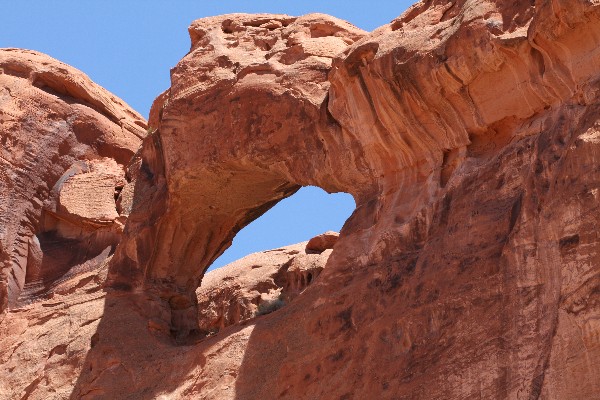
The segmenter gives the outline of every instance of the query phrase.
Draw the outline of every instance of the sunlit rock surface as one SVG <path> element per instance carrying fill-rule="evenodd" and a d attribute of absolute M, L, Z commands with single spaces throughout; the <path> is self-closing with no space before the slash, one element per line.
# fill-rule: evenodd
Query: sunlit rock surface
<path fill-rule="evenodd" d="M 586 399 L 600 398 L 600 273 L 597 235 L 600 176 L 596 163 L 600 156 L 600 4 L 593 1 L 566 0 L 527 2 L 434 0 L 416 4 L 397 20 L 368 34 L 332 18 L 316 14 L 303 17 L 230 15 L 195 21 L 190 28 L 192 50 L 172 71 L 172 86 L 155 101 L 148 136 L 128 169 L 121 207 L 130 215 L 115 255 L 97 271 L 64 282 L 54 298 L 41 300 L 4 314 L 0 323 L 1 393 L 8 398 L 70 398 L 335 399 L 416 399 L 511 398 Z M 241 260 L 236 268 L 203 275 L 207 267 L 228 245 L 236 232 L 303 184 L 351 193 L 358 204 L 332 249 L 319 254 L 292 247 Z M 260 314 L 258 299 L 286 301 L 275 271 L 288 263 L 286 271 L 300 277 L 299 293 L 282 307 Z M 321 273 L 306 287 L 305 256 L 328 257 Z M 98 220 L 103 208 L 90 205 L 73 207 L 87 220 Z M 252 269 L 253 257 L 266 260 Z M 220 312 L 217 304 L 235 306 Z"/>
<path fill-rule="evenodd" d="M 44 54 L 22 49 L 0 49 L 0 188 L 0 311 L 47 292 L 56 281 L 78 268 L 88 269 L 96 266 L 117 243 L 124 222 L 117 211 L 115 201 L 125 180 L 125 167 L 139 146 L 145 133 L 145 120 L 120 100 L 92 82 L 83 73 Z"/>
<path fill-rule="evenodd" d="M 332 250 L 327 250 L 318 254 L 306 252 L 306 242 L 294 245 L 253 254 L 219 269 L 213 270 L 205 275 L 201 285 L 196 292 L 198 303 L 200 330 L 208 334 L 213 334 L 228 326 L 246 321 L 255 317 L 273 312 L 285 306 L 301 293 L 319 277 Z"/>

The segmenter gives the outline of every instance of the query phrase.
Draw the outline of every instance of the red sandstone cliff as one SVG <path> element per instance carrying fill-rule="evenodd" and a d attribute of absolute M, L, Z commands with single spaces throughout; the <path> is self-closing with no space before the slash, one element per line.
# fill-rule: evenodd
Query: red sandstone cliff
<path fill-rule="evenodd" d="M 150 132 L 128 169 L 127 224 L 111 261 L 61 280 L 51 297 L 5 313 L 0 322 L 0 393 L 8 398 L 157 398 L 254 399 L 262 398 L 403 399 L 515 398 L 600 399 L 600 264 L 597 239 L 600 142 L 600 5 L 594 1 L 560 0 L 528 2 L 431 0 L 418 3 L 392 23 L 368 34 L 336 19 L 316 14 L 303 17 L 234 15 L 198 20 L 189 28 L 193 48 L 173 70 L 171 88 L 156 99 L 150 119 Z M 293 266 L 285 249 L 275 257 L 257 255 L 231 268 L 203 276 L 207 267 L 228 246 L 237 231 L 302 185 L 317 185 L 328 190 L 352 193 L 358 206 L 340 234 L 320 274 L 280 310 L 257 316 L 258 298 L 270 301 L 283 292 L 279 271 Z M 70 202 L 80 189 L 75 181 L 54 210 L 78 215 L 78 221 L 119 220 L 104 207 Z"/>
<path fill-rule="evenodd" d="M 90 269 L 107 256 L 103 253 L 117 244 L 123 221 L 119 221 L 118 207 L 115 202 L 125 182 L 125 167 L 139 146 L 145 133 L 145 121 L 121 101 L 89 80 L 84 74 L 43 54 L 20 49 L 0 49 L 0 162 L 2 166 L 0 174 L 0 311 L 36 296 L 42 295 L 59 279 L 77 266 Z M 84 242 L 91 240 L 95 244 L 89 248 Z"/>

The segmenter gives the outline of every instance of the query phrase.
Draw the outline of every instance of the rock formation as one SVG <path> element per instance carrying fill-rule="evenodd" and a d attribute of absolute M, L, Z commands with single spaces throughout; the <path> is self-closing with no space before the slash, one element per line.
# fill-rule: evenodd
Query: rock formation
<path fill-rule="evenodd" d="M 600 264 L 597 238 L 600 142 L 600 3 L 587 0 L 541 0 L 533 2 L 426 0 L 415 5 L 399 18 L 369 34 L 327 16 L 231 15 L 199 20 L 190 27 L 192 49 L 172 71 L 172 87 L 156 99 L 150 116 L 150 134 L 129 166 L 120 208 L 129 215 L 120 244 L 108 264 L 60 282 L 54 296 L 6 313 L 0 324 L 0 366 L 9 373 L 0 375 L 0 395 L 25 398 L 182 398 L 225 399 L 289 398 L 351 399 L 358 398 L 407 399 L 510 398 L 585 399 L 600 398 Z M 357 206 L 333 247 L 320 255 L 301 250 L 291 261 L 288 249 L 240 261 L 239 266 L 203 276 L 210 263 L 230 244 L 233 234 L 304 184 L 353 194 Z M 91 180 L 67 177 L 51 209 L 66 216 L 76 214 L 80 225 L 120 219 L 103 202 L 84 204 L 77 201 L 86 190 L 108 191 L 104 173 L 115 169 L 109 159 L 79 172 L 93 175 Z M 276 281 L 281 268 L 306 278 L 307 256 L 327 258 L 325 269 L 300 295 L 275 312 L 248 319 L 261 296 L 270 301 L 284 291 Z M 240 309 L 215 311 L 233 299 L 241 299 Z"/>
<path fill-rule="evenodd" d="M 325 266 L 331 251 L 326 250 L 318 254 L 305 252 L 307 242 L 250 255 L 227 266 L 211 271 L 204 276 L 202 283 L 196 292 L 199 315 L 199 329 L 206 334 L 213 334 L 228 326 L 240 323 L 255 317 L 275 311 L 287 305 L 317 279 Z"/>
<path fill-rule="evenodd" d="M 8 306 L 16 306 L 20 299 L 26 301 L 44 293 L 58 280 L 78 268 L 88 269 L 98 264 L 117 243 L 124 223 L 116 209 L 115 200 L 125 182 L 125 167 L 137 150 L 145 133 L 146 121 L 120 100 L 90 81 L 88 77 L 71 67 L 40 53 L 16 49 L 0 49 L 0 201 L 0 313 Z"/>
<path fill-rule="evenodd" d="M 332 249 L 339 237 L 339 233 L 330 231 L 314 237 L 307 242 L 306 247 L 306 251 L 320 253 L 328 249 Z"/>
<path fill-rule="evenodd" d="M 102 289 L 107 274 L 107 264 L 103 263 L 95 270 L 72 273 L 53 286 L 51 298 L 43 298 L 12 310 L 0 325 L 0 366 L 5 374 L 0 375 L 0 399 L 27 398 L 35 399 L 96 398 L 156 398 L 163 388 L 165 374 L 179 374 L 192 365 L 202 369 L 202 363 L 197 362 L 206 356 L 188 358 L 193 352 L 185 354 L 189 346 L 177 346 L 160 339 L 161 326 L 139 318 L 129 303 L 117 298 L 106 297 Z M 255 321 L 263 315 L 288 305 L 319 276 L 332 250 L 327 250 L 321 254 L 308 254 L 304 251 L 307 241 L 296 245 L 253 254 L 222 268 L 207 273 L 198 292 L 200 330 L 207 334 L 221 333 L 202 342 L 207 343 L 215 339 L 219 343 L 214 352 L 222 345 L 239 347 L 239 334 L 234 334 L 230 341 L 222 341 L 221 337 L 239 329 L 241 323 Z M 100 382 L 80 390 L 73 390 L 83 369 L 93 372 Z M 108 310 L 116 306 L 121 317 L 118 322 L 112 319 L 106 331 L 100 324 L 101 318 L 114 316 Z M 127 391 L 118 377 L 122 374 L 140 379 L 139 384 Z M 103 356 L 86 358 L 87 351 L 98 346 L 102 348 Z M 125 361 L 119 353 L 130 345 L 129 353 L 132 357 Z M 155 358 L 157 363 L 149 370 L 148 360 Z M 173 364 L 176 359 L 181 359 L 182 370 Z M 214 368 L 214 374 L 222 374 L 221 368 Z M 211 376 L 210 380 L 217 379 L 217 375 Z M 153 388 L 152 381 L 159 385 Z"/>
<path fill-rule="evenodd" d="M 130 174 L 138 177 L 134 205 L 123 242 L 113 261 L 109 280 L 111 287 L 130 290 L 144 287 L 147 294 L 152 293 L 156 304 L 148 311 L 153 319 L 161 319 L 182 337 L 197 328 L 195 293 L 206 267 L 231 244 L 234 234 L 267 210 L 278 201 L 294 193 L 303 185 L 316 183 L 330 191 L 348 191 L 333 169 L 342 170 L 343 159 L 328 156 L 329 151 L 341 154 L 342 148 L 327 150 L 337 131 L 320 122 L 327 119 L 326 98 L 329 85 L 327 78 L 334 57 L 366 33 L 345 22 L 323 15 L 310 15 L 298 18 L 278 15 L 243 15 L 239 14 L 198 20 L 189 27 L 192 49 L 171 72 L 172 86 L 154 102 L 149 122 L 152 132 L 141 147 L 142 161 Z"/>

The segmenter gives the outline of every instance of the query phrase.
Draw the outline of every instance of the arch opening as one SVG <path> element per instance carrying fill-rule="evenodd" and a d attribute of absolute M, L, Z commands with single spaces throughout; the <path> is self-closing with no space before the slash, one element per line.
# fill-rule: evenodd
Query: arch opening
<path fill-rule="evenodd" d="M 217 269 L 253 253 L 275 249 L 308 240 L 327 231 L 334 231 L 339 232 L 344 224 L 356 207 L 353 197 L 346 193 L 335 193 L 329 194 L 319 187 L 311 186 L 305 186 L 291 196 L 282 200 L 272 208 L 238 232 L 229 248 L 209 266 L 207 272 Z"/>
<path fill-rule="evenodd" d="M 202 336 L 214 335 L 226 327 L 274 312 L 286 306 L 317 281 L 328 261 L 338 237 L 338 233 L 356 207 L 352 195 L 344 193 L 329 194 L 319 187 L 306 186 L 278 203 L 239 231 L 232 244 L 208 269 L 196 291 L 198 318 L 198 333 Z"/>

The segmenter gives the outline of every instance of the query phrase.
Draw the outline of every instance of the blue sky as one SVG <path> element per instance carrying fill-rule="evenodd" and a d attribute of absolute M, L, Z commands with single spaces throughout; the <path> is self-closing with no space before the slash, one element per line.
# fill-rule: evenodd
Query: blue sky
<path fill-rule="evenodd" d="M 394 19 L 410 6 L 413 2 L 388 0 L 378 1 L 301 0 L 275 1 L 256 0 L 132 1 L 51 0 L 39 1 L 20 0 L 16 1 L 3 1 L 0 16 L 0 47 L 20 47 L 44 52 L 83 71 L 93 80 L 117 95 L 147 118 L 153 99 L 169 86 L 169 71 L 189 49 L 188 25 L 196 18 L 236 12 L 264 12 L 300 15 L 312 12 L 327 13 L 346 20 L 361 28 L 369 31 Z M 233 245 L 212 267 L 218 267 L 253 252 L 300 242 L 327 230 L 339 230 L 354 208 L 354 202 L 348 194 L 327 194 L 319 188 L 307 187 L 280 203 L 237 235 Z"/>

